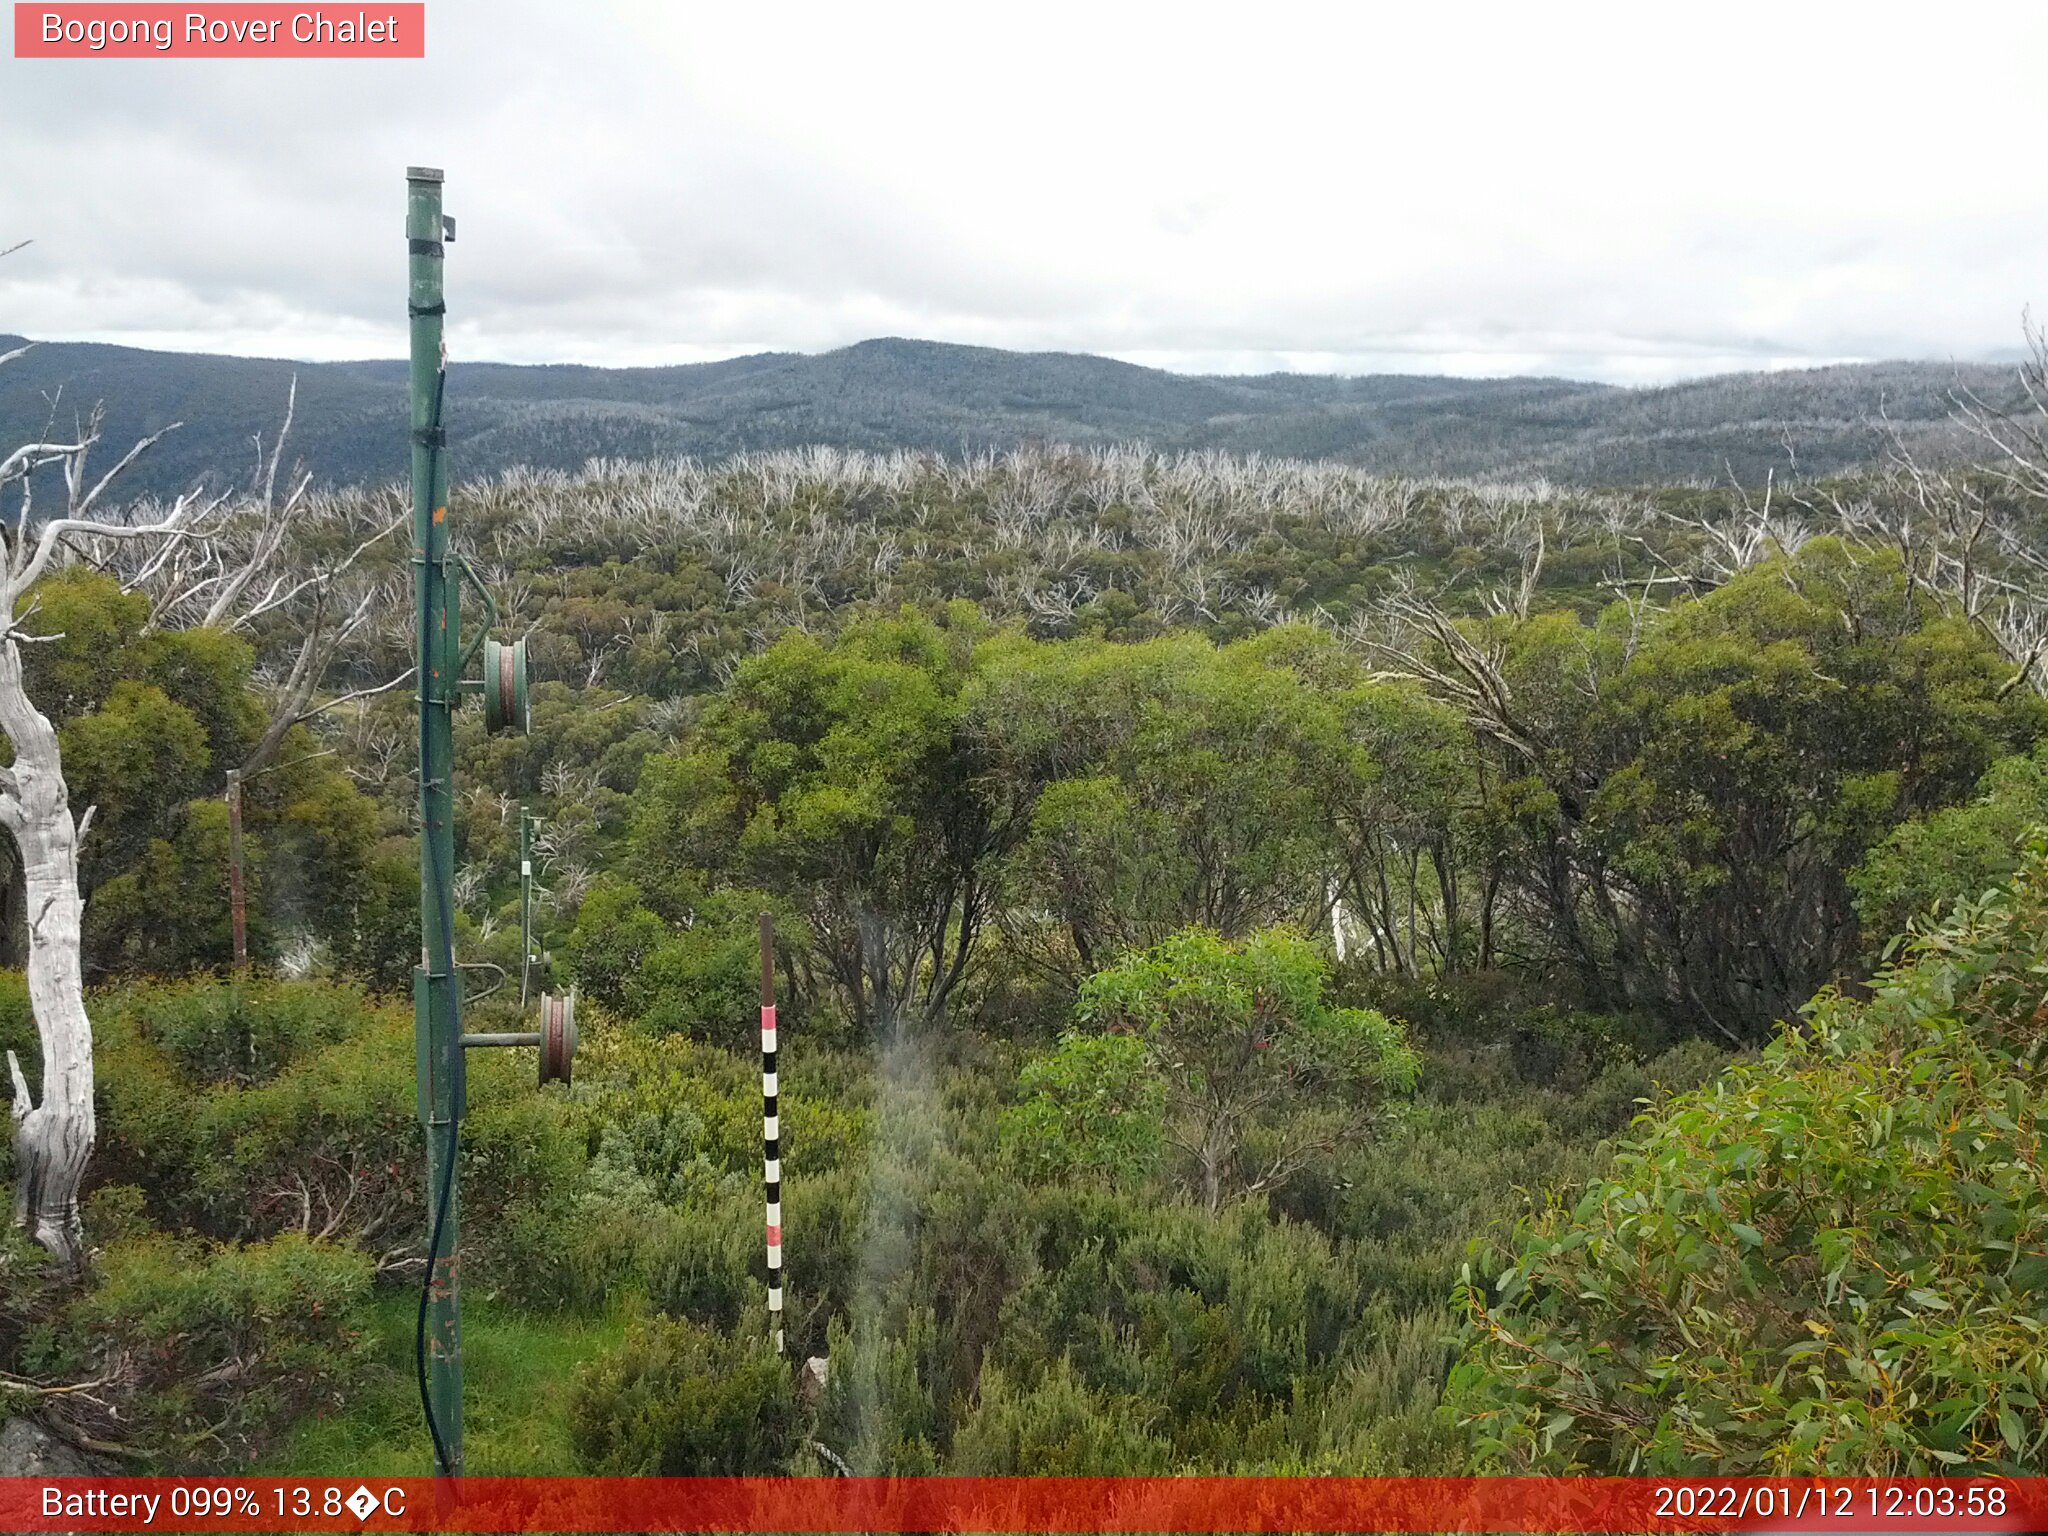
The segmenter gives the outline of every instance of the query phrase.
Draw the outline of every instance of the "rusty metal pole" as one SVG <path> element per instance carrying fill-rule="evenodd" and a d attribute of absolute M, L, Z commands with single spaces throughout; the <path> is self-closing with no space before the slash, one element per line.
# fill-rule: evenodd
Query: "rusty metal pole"
<path fill-rule="evenodd" d="M 226 797 L 229 841 L 229 886 L 233 968 L 238 973 L 246 972 L 248 965 L 242 807 L 242 774 L 238 768 L 227 771 Z"/>

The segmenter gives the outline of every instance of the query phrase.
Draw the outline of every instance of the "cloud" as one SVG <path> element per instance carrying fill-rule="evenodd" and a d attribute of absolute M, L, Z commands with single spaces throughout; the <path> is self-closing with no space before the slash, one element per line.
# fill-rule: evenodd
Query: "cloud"
<path fill-rule="evenodd" d="M 451 252 L 451 345 L 463 357 L 638 364 L 843 345 L 878 333 L 1107 354 L 1182 368 L 1538 372 L 1637 382 L 1722 370 L 1880 356 L 1973 357 L 2009 353 L 2048 244 L 2048 188 L 2034 172 L 2038 122 L 2025 67 L 2048 43 L 2048 13 L 2026 3 L 1951 9 L 1857 6 L 1265 7 L 595 4 L 430 0 L 427 61 L 0 60 L 0 243 L 37 242 L 0 265 L 0 331 L 294 357 L 393 356 L 402 351 L 401 176 L 406 163 L 442 164 L 462 236 Z"/>

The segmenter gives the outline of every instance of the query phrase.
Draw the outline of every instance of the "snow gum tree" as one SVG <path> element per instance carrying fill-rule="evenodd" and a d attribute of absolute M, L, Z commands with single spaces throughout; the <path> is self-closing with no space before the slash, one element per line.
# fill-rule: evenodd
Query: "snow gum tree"
<path fill-rule="evenodd" d="M 78 848 L 94 813 L 73 814 L 56 729 L 26 691 L 21 646 L 35 639 L 19 627 L 33 605 L 34 584 L 80 540 L 149 540 L 165 546 L 185 535 L 199 508 L 183 497 L 158 520 L 146 523 L 102 521 L 90 515 L 109 485 L 156 437 L 145 439 L 96 482 L 86 480 L 87 455 L 100 434 L 98 414 L 70 440 L 30 442 L 0 457 L 0 496 L 14 489 L 19 503 L 0 540 L 0 729 L 11 749 L 11 764 L 0 771 L 0 821 L 16 845 L 25 886 L 27 933 L 26 980 L 41 1050 L 40 1095 L 33 1090 L 14 1051 L 7 1052 L 16 1171 L 12 1218 L 73 1272 L 85 1262 L 78 1194 L 95 1137 L 92 1038 L 83 992 Z M 58 466 L 66 493 L 63 514 L 37 521 L 32 506 L 37 469 Z"/>

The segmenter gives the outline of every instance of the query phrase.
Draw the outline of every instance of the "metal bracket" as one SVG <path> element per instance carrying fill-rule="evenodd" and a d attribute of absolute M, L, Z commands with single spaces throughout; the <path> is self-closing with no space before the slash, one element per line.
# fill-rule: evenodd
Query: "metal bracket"
<path fill-rule="evenodd" d="M 459 573 L 477 592 L 485 606 L 485 621 L 474 639 L 466 644 L 458 659 L 457 672 L 459 678 L 465 675 L 499 621 L 499 611 L 489 587 L 464 553 L 454 551 L 455 559 Z M 472 686 L 465 680 L 459 685 L 466 689 Z"/>

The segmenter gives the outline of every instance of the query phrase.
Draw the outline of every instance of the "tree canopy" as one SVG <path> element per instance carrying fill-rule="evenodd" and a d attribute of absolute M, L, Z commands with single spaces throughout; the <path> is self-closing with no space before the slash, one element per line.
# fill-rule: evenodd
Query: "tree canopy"
<path fill-rule="evenodd" d="M 258 652 L 248 640 L 217 628 L 165 628 L 152 625 L 149 599 L 86 567 L 69 567 L 42 580 L 21 626 L 38 640 L 25 648 L 26 684 L 57 726 L 72 801 L 94 812 L 80 860 L 87 970 L 95 975 L 172 974 L 227 965 L 230 957 L 226 772 L 242 764 L 269 724 L 254 677 Z M 336 755 L 302 727 L 294 727 L 268 770 L 251 775 L 243 798 L 252 954 L 272 959 L 288 936 L 308 934 L 348 950 L 356 935 L 382 825 L 374 804 L 361 794 Z M 19 945 L 26 917 L 9 898 L 9 942 Z"/>
<path fill-rule="evenodd" d="M 1758 1058 L 1651 1116 L 1605 1176 L 1574 1201 L 1520 1227 L 1504 1255 L 1474 1259 L 1465 1272 L 1470 1339 L 1448 1399 L 1488 1465 L 1511 1470 L 1648 1474 L 1712 1467 L 1726 1473 L 1934 1474 L 2032 1471 L 2048 1446 L 2048 1041 L 2038 979 L 2048 964 L 2048 845 L 2037 841 L 2010 884 L 1962 902 L 1947 922 L 1917 939 L 1866 1001 L 1827 991 Z"/>

